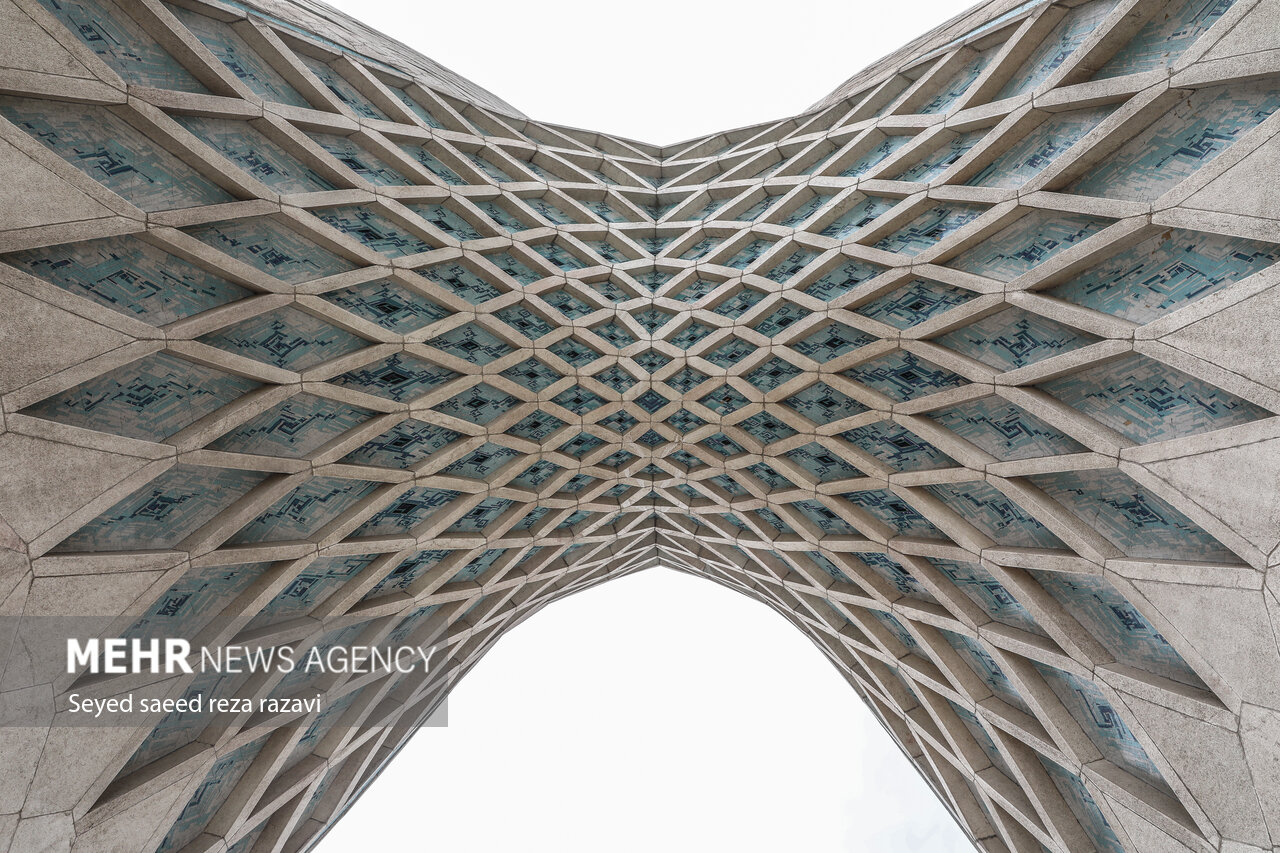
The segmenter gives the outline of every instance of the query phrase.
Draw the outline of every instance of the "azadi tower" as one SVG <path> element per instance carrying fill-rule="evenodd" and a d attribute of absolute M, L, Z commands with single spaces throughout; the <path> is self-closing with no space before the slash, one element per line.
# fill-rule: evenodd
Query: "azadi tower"
<path fill-rule="evenodd" d="M 865 69 L 801 115 L 666 147 L 538 122 L 424 57 L 313 0 L 0 0 L 0 663 L 0 849 L 28 853 L 293 853 L 311 848 L 502 633 L 562 596 L 656 565 L 691 573 L 763 601 L 807 635 L 862 698 L 980 850 L 990 853 L 1274 853 L 1280 844 L 1280 115 L 1280 0 L 994 0 L 955 18 Z M 412 672 L 86 673 L 23 632 L 61 623 L 83 638 L 185 638 L 195 647 L 308 651 L 405 644 L 435 651 L 429 668 Z M 78 724 L 71 697 L 199 700 L 203 710 L 134 712 L 123 725 Z M 217 697 L 313 700 L 212 713 Z"/>

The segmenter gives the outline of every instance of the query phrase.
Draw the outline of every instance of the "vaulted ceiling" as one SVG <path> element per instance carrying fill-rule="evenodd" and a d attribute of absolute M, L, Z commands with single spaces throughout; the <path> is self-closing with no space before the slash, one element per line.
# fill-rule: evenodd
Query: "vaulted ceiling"
<path fill-rule="evenodd" d="M 311 845 L 501 633 L 558 597 L 657 564 L 695 573 L 765 601 L 811 637 L 867 703 L 984 851 L 1269 850 L 1280 841 L 1277 751 L 1275 595 L 1265 587 L 1273 536 L 1278 392 L 1268 331 L 1280 242 L 1273 188 L 1280 84 L 1275 3 L 1241 0 L 987 3 L 869 68 L 804 115 L 666 147 L 537 123 L 422 57 L 317 4 L 4 0 L 10 32 L 0 95 L 9 230 L 2 231 L 5 485 L 7 614 L 82 615 L 100 633 L 313 648 L 404 641 L 443 649 L 429 676 L 88 681 L 9 656 L 5 690 L 44 690 L 39 708 L 63 708 L 66 692 L 324 697 L 324 710 L 299 717 L 159 717 L 129 729 L 32 728 L 58 743 L 0 755 L 27 788 L 0 796 L 0 814 L 17 814 L 13 850 L 44 831 L 79 850 L 291 852 Z"/>

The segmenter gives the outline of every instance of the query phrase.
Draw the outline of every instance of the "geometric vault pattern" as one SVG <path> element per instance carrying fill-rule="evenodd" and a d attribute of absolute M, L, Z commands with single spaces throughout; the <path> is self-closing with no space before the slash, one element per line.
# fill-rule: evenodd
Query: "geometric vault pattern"
<path fill-rule="evenodd" d="M 4 300 L 5 614 L 91 612 L 104 632 L 324 648 L 339 642 L 442 644 L 433 678 L 162 679 L 156 695 L 325 694 L 324 709 L 299 719 L 155 719 L 137 730 L 7 730 L 0 834 L 13 849 L 270 852 L 306 850 L 502 632 L 557 597 L 661 562 L 764 600 L 807 634 L 858 691 L 983 851 L 1269 851 L 1280 842 L 1280 763 L 1274 560 L 1279 390 L 1271 338 L 1280 247 L 1274 184 L 1280 92 L 1280 14 L 1271 0 L 1102 0 L 984 4 L 870 67 L 802 116 L 664 147 L 538 123 L 431 62 L 311 1 L 7 0 L 0 120 L 10 215 L 0 239 Z M 72 685 L 105 695 L 146 685 L 78 681 L 7 653 L 3 690 L 26 690 L 53 713 Z"/>

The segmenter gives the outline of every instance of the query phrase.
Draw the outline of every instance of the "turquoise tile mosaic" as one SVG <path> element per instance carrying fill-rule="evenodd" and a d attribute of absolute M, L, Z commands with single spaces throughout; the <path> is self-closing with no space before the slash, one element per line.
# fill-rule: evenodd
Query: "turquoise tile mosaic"
<path fill-rule="evenodd" d="M 116 369 L 23 409 L 26 414 L 89 429 L 152 441 L 161 441 L 258 387 L 256 382 L 161 352 Z"/>
<path fill-rule="evenodd" d="M 382 280 L 329 292 L 323 295 L 326 300 L 353 314 L 398 334 L 407 334 L 451 315 L 451 312 L 409 287 L 390 280 Z"/>
<path fill-rule="evenodd" d="M 996 96 L 997 99 L 1015 96 L 1035 89 L 1048 79 L 1063 63 L 1067 61 L 1117 4 L 1117 0 L 1091 0 L 1065 12 L 1059 22 L 1019 67 Z"/>
<path fill-rule="evenodd" d="M 288 307 L 259 315 L 198 339 L 203 343 L 278 367 L 296 371 L 302 371 L 360 349 L 368 345 L 366 340 L 304 311 Z"/>
<path fill-rule="evenodd" d="M 1116 110 L 1113 104 L 1088 109 L 1054 114 L 979 171 L 966 183 L 976 186 L 1015 188 L 1021 187 L 1041 173 Z"/>
<path fill-rule="evenodd" d="M 1062 768 L 1051 760 L 1038 756 L 1040 762 L 1045 768 L 1055 785 L 1062 794 L 1096 849 L 1102 853 L 1123 853 L 1124 849 L 1107 819 L 1102 813 L 1096 801 L 1079 777 Z"/>
<path fill-rule="evenodd" d="M 236 784 L 249 769 L 254 759 L 265 744 L 266 738 L 261 738 L 231 752 L 214 764 L 181 811 L 177 819 L 158 847 L 156 853 L 169 853 L 180 849 L 196 839 L 206 824 L 231 794 Z"/>
<path fill-rule="evenodd" d="M 324 248 L 299 232 L 298 227 L 270 217 L 259 217 L 250 219 L 219 222 L 186 229 L 191 236 L 236 259 L 289 284 L 296 284 L 354 269 L 356 264 Z"/>
<path fill-rule="evenodd" d="M 1105 160 L 1101 165 L 1071 185 L 1068 190 L 1075 193 L 1136 201 L 1153 201 L 1213 160 L 1237 140 L 1280 108 L 1280 84 L 1273 78 L 1246 84 L 1198 89 Z"/>
<path fill-rule="evenodd" d="M 256 95 L 266 101 L 306 108 L 311 106 L 286 79 L 249 46 L 232 24 L 211 18 L 177 5 L 168 5 L 168 9 L 208 48 L 215 57 Z"/>
<path fill-rule="evenodd" d="M 342 461 L 347 463 L 371 465 L 399 469 L 410 468 L 462 436 L 452 430 L 409 418 L 348 454 Z"/>
<path fill-rule="evenodd" d="M 936 245 L 942 239 L 964 227 L 983 213 L 984 209 L 974 206 L 936 206 L 918 216 L 901 229 L 881 239 L 874 244 L 874 248 L 913 256 Z"/>
<path fill-rule="evenodd" d="M 57 552 L 160 550 L 172 548 L 213 518 L 219 512 L 246 494 L 265 478 L 262 473 L 179 464 L 170 469 L 125 498 L 66 538 L 57 547 Z"/>
<path fill-rule="evenodd" d="M 298 54 L 299 58 L 311 73 L 315 75 L 326 88 L 357 115 L 363 118 L 376 119 L 387 119 L 386 114 L 374 105 L 362 94 L 341 74 L 329 64 L 303 54 Z"/>
<path fill-rule="evenodd" d="M 933 524 L 902 498 L 893 492 L 885 489 L 875 489 L 866 491 L 849 493 L 842 496 L 856 507 L 860 508 L 895 531 L 897 535 L 930 539 L 944 539 L 945 537 Z"/>
<path fill-rule="evenodd" d="M 981 643 L 970 638 L 948 631 L 943 630 L 939 632 L 960 657 L 997 697 L 1025 713 L 1031 713 L 1025 701 L 1003 670 Z"/>
<path fill-rule="evenodd" d="M 977 563 L 936 558 L 925 558 L 964 594 L 980 607 L 990 618 L 1003 624 L 1042 636 L 1047 636 L 1031 614 L 1013 595 L 1007 588 L 998 581 L 981 565 Z"/>
<path fill-rule="evenodd" d="M 909 598 L 938 604 L 936 597 L 925 588 L 920 583 L 911 573 L 898 562 L 884 553 L 870 552 L 859 552 L 856 556 L 864 564 L 894 587 L 900 594 Z"/>
<path fill-rule="evenodd" d="M 1031 210 L 1025 213 L 1013 223 L 961 254 L 945 262 L 945 266 L 1003 281 L 1010 281 L 1031 270 L 1063 251 L 1073 247 L 1109 225 L 1105 220 L 1074 214 Z"/>
<path fill-rule="evenodd" d="M 301 164 L 295 156 L 290 154 L 256 129 L 253 123 L 197 116 L 175 115 L 174 119 L 190 132 L 256 179 L 282 193 L 314 192 L 336 189 L 335 185 L 317 171 Z"/>
<path fill-rule="evenodd" d="M 908 650 L 914 650 L 919 649 L 919 644 L 909 631 L 896 617 L 889 613 L 874 609 L 868 609 L 867 612 L 883 626 Z"/>
<path fill-rule="evenodd" d="M 856 415 L 868 410 L 867 407 L 840 391 L 823 382 L 818 382 L 784 400 L 783 404 L 819 426 Z"/>
<path fill-rule="evenodd" d="M 1084 520 L 1092 528 L 1130 556 L 1141 558 L 1237 563 L 1238 559 L 1233 553 L 1177 510 L 1136 483 L 1128 476 L 1114 469 L 1102 469 L 1035 475 L 1029 478 L 1030 482 Z"/>
<path fill-rule="evenodd" d="M 430 340 L 429 345 L 458 358 L 477 365 L 485 365 L 512 352 L 515 348 L 482 326 L 473 323 L 457 327 Z"/>
<path fill-rule="evenodd" d="M 1236 396 L 1145 356 L 1132 354 L 1041 384 L 1042 390 L 1137 443 L 1166 440 L 1250 422 L 1269 416 L 1268 412 Z"/>
<path fill-rule="evenodd" d="M 913 279 L 905 285 L 853 309 L 859 314 L 888 324 L 900 329 L 906 329 L 928 320 L 953 308 L 966 303 L 977 295 L 966 290 L 921 279 Z"/>
<path fill-rule="evenodd" d="M 1181 656 L 1129 600 L 1119 593 L 1106 579 L 1097 576 L 1038 571 L 1031 571 L 1031 576 L 1042 586 L 1099 642 L 1121 663 L 1197 688 L 1203 688 L 1203 683 Z"/>
<path fill-rule="evenodd" d="M 842 240 L 847 238 L 895 206 L 895 202 L 890 199 L 872 196 L 859 196 L 846 211 L 826 225 L 820 232 L 824 236 Z"/>
<path fill-rule="evenodd" d="M 1016 308 L 1006 308 L 981 320 L 935 338 L 935 342 L 1001 371 L 1013 370 L 1085 346 L 1098 340 L 1096 336 L 1066 326 L 1051 319 Z"/>
<path fill-rule="evenodd" d="M 1085 448 L 1063 432 L 997 396 L 992 396 L 930 413 L 926 416 L 1001 461 L 1007 461 L 1082 452 Z"/>
<path fill-rule="evenodd" d="M 311 139 L 340 164 L 359 177 L 376 186 L 394 186 L 407 185 L 411 183 L 404 175 L 367 150 L 364 146 L 351 137 L 324 133 L 310 133 Z"/>
<path fill-rule="evenodd" d="M 1103 79 L 1164 68 L 1172 64 L 1235 4 L 1235 0 L 1184 0 L 1160 10 L 1094 75 L 1094 79 Z"/>
<path fill-rule="evenodd" d="M 891 398 L 898 401 L 907 400 L 967 384 L 960 376 L 905 351 L 897 351 L 875 358 L 847 371 L 843 375 Z"/>
<path fill-rule="evenodd" d="M 293 458 L 305 457 L 372 417 L 372 411 L 307 393 L 300 393 L 253 418 L 215 440 L 209 446 L 215 450 Z"/>
<path fill-rule="evenodd" d="M 486 442 L 476 450 L 443 469 L 441 473 L 478 480 L 485 480 L 504 468 L 511 460 L 518 458 L 521 454 L 509 447 L 491 442 Z"/>
<path fill-rule="evenodd" d="M 991 129 L 988 127 L 951 136 L 931 151 L 924 154 L 902 171 L 892 176 L 893 180 L 927 183 L 940 176 L 978 145 Z"/>
<path fill-rule="evenodd" d="M 395 354 L 374 364 L 351 371 L 329 380 L 335 384 L 399 402 L 408 402 L 459 376 L 455 372 L 407 354 Z"/>
<path fill-rule="evenodd" d="M 131 639 L 136 638 L 144 641 L 166 637 L 178 637 L 190 640 L 215 618 L 228 602 L 232 602 L 270 567 L 269 561 L 225 566 L 193 567 L 164 592 L 123 635 Z"/>
<path fill-rule="evenodd" d="M 859 156 L 849 165 L 838 172 L 838 177 L 854 178 L 859 177 L 869 172 L 895 152 L 912 141 L 914 137 L 907 135 L 891 135 L 884 137 L 864 153 Z"/>
<path fill-rule="evenodd" d="M 235 201 L 234 196 L 106 107 L 8 96 L 0 96 L 0 115 L 45 145 L 64 160 L 124 199 L 146 211 L 163 211 Z"/>
<path fill-rule="evenodd" d="M 145 32 L 123 9 L 111 0 L 40 0 L 40 4 L 59 20 L 128 83 L 207 94 L 207 88 Z"/>
<path fill-rule="evenodd" d="M 501 292 L 495 285 L 474 271 L 469 267 L 459 263 L 436 264 L 416 271 L 469 303 L 477 305 L 499 296 Z"/>
<path fill-rule="evenodd" d="M 902 472 L 928 470 L 955 466 L 957 464 L 945 454 L 904 427 L 890 421 L 878 422 L 844 432 L 841 437 L 885 464 L 895 471 Z"/>
<path fill-rule="evenodd" d="M 1001 546 L 1030 548 L 1067 549 L 1066 545 L 1047 528 L 1016 503 L 986 482 L 969 482 L 967 483 L 932 485 L 925 488 L 980 532 Z"/>
<path fill-rule="evenodd" d="M 386 216 L 364 206 L 324 208 L 311 212 L 327 224 L 370 249 L 392 258 L 426 252 L 438 247 L 427 240 L 412 233 Z"/>
<path fill-rule="evenodd" d="M 1112 704 L 1094 683 L 1046 665 L 1038 663 L 1034 666 L 1085 733 L 1107 760 L 1134 775 L 1157 790 L 1168 792 L 1169 788 L 1162 775 Z"/>
<path fill-rule="evenodd" d="M 5 262 L 71 292 L 156 326 L 161 326 L 249 296 L 250 291 L 133 236 L 98 239 L 13 253 L 2 257 Z"/>
<path fill-rule="evenodd" d="M 988 50 L 973 57 L 947 78 L 938 86 L 937 93 L 933 98 L 919 108 L 918 112 L 924 114 L 939 114 L 948 112 L 969 90 L 993 59 L 994 51 Z"/>
<path fill-rule="evenodd" d="M 433 407 L 433 411 L 448 415 L 474 424 L 485 425 L 506 413 L 521 402 L 516 397 L 501 391 L 485 383 L 481 383 Z"/>
<path fill-rule="evenodd" d="M 303 540 L 375 490 L 375 484 L 332 477 L 317 477 L 297 487 L 266 510 L 230 538 L 229 544 L 241 544 Z"/>
<path fill-rule="evenodd" d="M 1181 230 L 1167 230 L 1111 257 L 1065 283 L 1046 291 L 1048 295 L 1139 323 L 1149 322 L 1224 288 L 1280 260 L 1280 245 L 1219 235 Z"/>

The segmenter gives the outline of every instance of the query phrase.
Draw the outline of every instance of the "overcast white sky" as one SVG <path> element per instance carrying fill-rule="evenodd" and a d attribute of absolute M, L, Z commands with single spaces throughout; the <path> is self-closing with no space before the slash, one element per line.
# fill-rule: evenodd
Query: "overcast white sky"
<path fill-rule="evenodd" d="M 445 3 L 408 0 L 325 0 L 367 24 L 394 37 L 484 87 L 533 118 L 663 144 L 799 113 L 865 66 L 974 4 L 975 0 L 896 0 L 886 4 L 861 0 L 792 0 L 770 3 L 748 0 L 638 0 L 630 3 L 595 0 L 454 0 Z"/>
<path fill-rule="evenodd" d="M 655 569 L 561 601 L 509 633 L 453 692 L 448 728 L 424 729 L 318 847 L 318 853 L 382 850 L 464 853 L 654 853 L 867 851 L 873 853 L 971 853 L 973 848 L 858 698 L 808 640 L 769 609 L 711 583 Z M 600 130 L 661 144 L 793 114 L 810 105 L 862 67 L 971 5 L 963 0 L 898 0 L 890 4 L 789 0 L 785 3 L 655 0 L 630 4 L 577 0 L 430 3 L 405 0 L 327 0 L 467 77 L 539 120 Z"/>
<path fill-rule="evenodd" d="M 449 727 L 423 729 L 317 848 L 317 853 L 381 850 L 465 853 L 708 853 L 713 850 L 746 853 L 866 851 L 870 853 L 973 853 L 973 848 L 862 702 L 808 639 L 764 605 L 702 579 L 655 568 L 558 601 L 508 633 L 458 686 L 449 702 Z"/>

